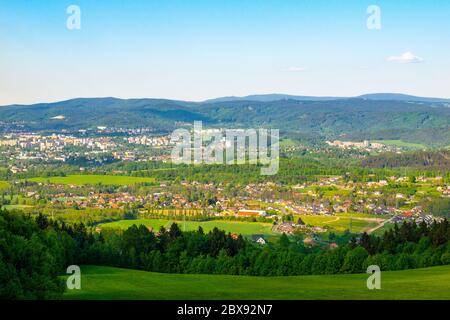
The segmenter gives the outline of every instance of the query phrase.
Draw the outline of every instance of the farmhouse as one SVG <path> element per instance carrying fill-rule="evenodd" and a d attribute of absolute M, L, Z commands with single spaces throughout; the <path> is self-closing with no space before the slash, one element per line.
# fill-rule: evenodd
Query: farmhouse
<path fill-rule="evenodd" d="M 265 245 L 267 243 L 266 240 L 265 240 L 263 235 L 258 235 L 256 234 L 251 236 L 251 240 L 262 245 Z"/>

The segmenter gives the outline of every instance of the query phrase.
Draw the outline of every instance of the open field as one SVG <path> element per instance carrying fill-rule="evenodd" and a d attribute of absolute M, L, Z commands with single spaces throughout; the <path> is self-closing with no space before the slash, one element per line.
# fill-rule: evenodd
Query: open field
<path fill-rule="evenodd" d="M 106 185 L 130 185 L 140 183 L 148 183 L 155 182 L 155 179 L 149 178 L 126 176 L 102 175 L 69 175 L 64 177 L 43 177 L 27 179 L 29 181 L 41 183 L 63 184 L 68 185 L 70 184 L 75 185 L 103 184 Z"/>
<path fill-rule="evenodd" d="M 0 181 L 0 191 L 4 190 L 9 188 L 9 183 L 5 181 Z"/>
<path fill-rule="evenodd" d="M 279 146 L 282 147 L 287 147 L 296 146 L 300 144 L 299 142 L 293 139 L 287 138 L 285 139 L 281 139 L 279 143 Z"/>
<path fill-rule="evenodd" d="M 415 149 L 425 149 L 427 148 L 424 144 L 406 142 L 401 140 L 376 140 L 370 142 L 385 144 L 383 145 L 390 146 L 401 147 Z"/>
<path fill-rule="evenodd" d="M 352 189 L 347 189 L 334 186 L 309 186 L 302 189 L 296 189 L 296 192 L 305 194 L 308 193 L 316 194 L 321 193 L 324 197 L 332 199 L 334 196 L 338 196 L 345 197 L 350 195 L 352 191 L 350 190 Z"/>
<path fill-rule="evenodd" d="M 372 233 L 377 236 L 381 236 L 387 231 L 394 228 L 395 224 L 391 223 L 386 223 L 385 225 L 380 228 L 377 229 Z"/>
<path fill-rule="evenodd" d="M 268 223 L 247 222 L 213 220 L 211 221 L 205 221 L 201 222 L 193 221 L 177 221 L 180 227 L 184 231 L 190 231 L 197 230 L 200 225 L 206 233 L 216 227 L 221 230 L 228 232 L 245 235 L 246 236 L 254 234 L 263 234 L 268 235 L 272 234 L 272 225 Z M 142 224 L 148 227 L 152 227 L 154 230 L 158 230 L 162 226 L 168 228 L 175 221 L 155 219 L 139 219 L 135 220 L 124 220 L 103 224 L 99 226 L 106 227 L 126 229 L 130 227 L 134 224 L 138 226 Z"/>
<path fill-rule="evenodd" d="M 154 299 L 158 300 L 171 299 L 187 300 L 199 299 L 212 300 L 227 299 L 231 300 L 248 299 L 377 299 L 399 300 L 414 299 L 450 299 L 450 266 L 442 266 L 422 269 L 399 271 L 390 271 L 382 272 L 381 279 L 381 290 L 368 290 L 366 286 L 368 274 L 279 277 L 263 277 L 208 275 L 164 274 L 108 267 L 82 266 L 81 290 L 74 290 L 66 292 L 65 299 Z"/>
<path fill-rule="evenodd" d="M 19 210 L 24 209 L 31 208 L 34 206 L 24 205 L 5 205 L 1 207 L 3 208 L 1 209 L 12 210 Z"/>
<path fill-rule="evenodd" d="M 352 218 L 346 214 L 333 216 L 296 216 L 295 221 L 299 217 L 308 225 L 323 227 L 329 227 L 334 232 L 343 232 L 350 229 L 351 225 L 351 231 L 357 233 L 367 231 L 377 226 L 384 219 L 379 217 L 364 215 L 359 216 L 355 214 Z M 241 234 L 247 236 L 255 234 L 273 235 L 272 229 L 272 225 L 268 223 L 228 221 L 216 220 L 199 222 L 195 221 L 177 221 L 181 229 L 187 231 L 197 230 L 200 225 L 206 233 L 216 227 L 227 232 Z M 126 229 L 135 224 L 139 226 L 141 224 L 158 231 L 161 226 L 168 228 L 175 221 L 162 219 L 139 219 L 135 220 L 124 220 L 107 223 L 100 225 L 103 227 Z"/>
<path fill-rule="evenodd" d="M 328 227 L 332 229 L 331 231 L 339 232 L 343 232 L 350 229 L 350 226 L 352 232 L 358 233 L 366 231 L 378 225 L 378 222 L 374 219 L 376 218 L 359 217 L 355 215 L 351 217 L 346 215 L 347 216 L 342 216 L 338 215 L 334 216 L 314 216 L 303 215 L 294 217 L 294 222 L 299 217 L 302 219 L 305 224 L 321 227 Z"/>
<path fill-rule="evenodd" d="M 379 215 L 367 213 L 351 212 L 353 213 L 340 213 L 336 214 L 336 216 L 343 217 L 351 217 L 355 219 L 361 218 L 374 219 L 379 219 L 383 220 L 388 219 L 392 216 L 390 215 Z"/>

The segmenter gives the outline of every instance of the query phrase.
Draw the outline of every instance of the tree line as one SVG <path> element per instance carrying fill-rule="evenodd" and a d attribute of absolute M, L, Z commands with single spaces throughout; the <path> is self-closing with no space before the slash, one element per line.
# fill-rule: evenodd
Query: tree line
<path fill-rule="evenodd" d="M 133 226 L 125 231 L 110 229 L 97 232 L 81 223 L 67 224 L 53 220 L 41 214 L 36 217 L 16 212 L 0 211 L 0 217 L 0 289 L 0 298 L 45 299 L 61 298 L 64 291 L 64 284 L 61 277 L 68 265 L 88 264 L 128 268 L 167 273 L 216 274 L 264 276 L 285 276 L 318 274 L 361 273 L 370 265 L 379 265 L 382 271 L 436 266 L 450 263 L 450 226 L 447 220 L 429 225 L 425 224 L 405 223 L 392 229 L 381 236 L 363 234 L 352 238 L 336 247 L 307 247 L 300 238 L 283 236 L 276 242 L 261 246 L 242 237 L 226 233 L 216 228 L 206 234 L 201 227 L 196 231 L 182 232 L 175 222 L 169 229 L 162 228 L 156 233 L 143 226 Z"/>

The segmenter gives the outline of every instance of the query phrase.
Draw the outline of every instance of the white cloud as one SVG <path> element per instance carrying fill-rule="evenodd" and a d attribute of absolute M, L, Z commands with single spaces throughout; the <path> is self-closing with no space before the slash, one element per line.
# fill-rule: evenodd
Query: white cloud
<path fill-rule="evenodd" d="M 424 59 L 413 54 L 414 53 L 409 52 L 405 52 L 399 56 L 392 56 L 387 58 L 387 61 L 402 63 L 406 64 L 407 63 L 420 63 L 424 61 Z"/>
<path fill-rule="evenodd" d="M 308 68 L 301 67 L 291 66 L 293 67 L 289 67 L 288 70 L 288 71 L 295 72 L 300 72 L 308 70 L 306 69 Z"/>

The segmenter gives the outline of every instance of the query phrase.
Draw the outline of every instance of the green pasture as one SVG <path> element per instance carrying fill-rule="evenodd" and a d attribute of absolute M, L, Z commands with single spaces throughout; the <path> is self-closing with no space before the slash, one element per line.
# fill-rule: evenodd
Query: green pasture
<path fill-rule="evenodd" d="M 10 186 L 8 182 L 4 181 L 0 181 L 0 191 L 2 191 L 8 189 Z"/>
<path fill-rule="evenodd" d="M 366 231 L 371 228 L 375 227 L 378 223 L 376 221 L 366 220 L 362 220 L 365 218 L 356 219 L 349 216 L 314 216 L 302 215 L 300 216 L 296 216 L 295 220 L 299 217 L 302 219 L 305 224 L 314 226 L 323 227 L 327 227 L 331 228 L 331 231 L 338 232 L 343 232 L 350 229 L 354 233 L 360 233 Z"/>
<path fill-rule="evenodd" d="M 372 299 L 405 300 L 412 299 L 416 300 L 437 299 L 446 300 L 450 299 L 450 266 L 443 266 L 421 269 L 398 271 L 381 271 L 381 290 L 369 290 L 366 285 L 368 274 L 350 274 L 279 277 L 265 277 L 210 275 L 164 274 L 108 267 L 88 266 L 81 266 L 81 290 L 68 290 L 65 294 L 64 299 L 90 299 L 94 300 L 111 299 L 166 300 L 164 299 L 187 300 L 201 299 L 206 300 L 233 300 L 296 299 L 300 300 L 325 299 L 344 299 L 367 300 Z"/>
<path fill-rule="evenodd" d="M 26 205 L 4 205 L 3 204 L 2 209 L 11 210 L 19 210 L 31 208 L 34 206 Z"/>
<path fill-rule="evenodd" d="M 375 140 L 370 142 L 385 144 L 384 145 L 388 146 L 401 147 L 413 149 L 425 149 L 427 148 L 425 145 L 417 143 L 406 142 L 401 140 Z"/>
<path fill-rule="evenodd" d="M 175 221 L 183 231 L 192 231 L 197 230 L 201 226 L 205 232 L 211 231 L 214 227 L 227 232 L 245 235 L 260 234 L 270 235 L 272 233 L 271 229 L 272 225 L 268 223 L 247 222 L 229 221 L 214 220 L 210 221 L 204 221 L 200 222 L 196 221 Z M 146 227 L 150 227 L 157 231 L 163 226 L 168 229 L 174 221 L 158 219 L 138 219 L 136 220 L 124 220 L 101 224 L 100 226 L 104 227 L 126 229 L 134 225 L 145 225 Z"/>

